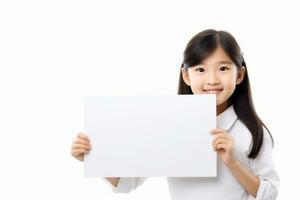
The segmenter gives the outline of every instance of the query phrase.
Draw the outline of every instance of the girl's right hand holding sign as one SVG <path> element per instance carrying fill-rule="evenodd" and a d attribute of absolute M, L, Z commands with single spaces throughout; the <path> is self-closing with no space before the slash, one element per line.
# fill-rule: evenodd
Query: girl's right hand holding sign
<path fill-rule="evenodd" d="M 73 143 L 71 147 L 71 155 L 80 161 L 83 161 L 84 159 L 84 154 L 88 154 L 91 149 L 91 145 L 90 140 L 85 134 L 80 132 L 74 140 Z"/>

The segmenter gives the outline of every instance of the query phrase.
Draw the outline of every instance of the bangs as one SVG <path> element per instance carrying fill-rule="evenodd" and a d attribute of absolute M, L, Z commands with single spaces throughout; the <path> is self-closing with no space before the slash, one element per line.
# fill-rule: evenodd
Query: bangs
<path fill-rule="evenodd" d="M 241 67 L 244 61 L 238 44 L 234 38 L 228 33 L 224 31 L 217 31 L 208 29 L 208 30 L 199 33 L 192 38 L 187 45 L 184 52 L 183 61 L 183 65 L 186 69 L 197 65 L 202 63 L 206 58 L 213 54 L 214 51 L 220 46 L 231 60 L 237 65 L 235 66 Z"/>
<path fill-rule="evenodd" d="M 217 48 L 219 44 L 218 39 L 218 35 L 216 34 L 207 34 L 202 32 L 202 33 L 195 35 L 190 41 L 187 45 L 187 46 L 184 52 L 184 61 L 183 59 L 184 68 L 187 68 L 192 67 L 199 64 L 213 53 Z"/>

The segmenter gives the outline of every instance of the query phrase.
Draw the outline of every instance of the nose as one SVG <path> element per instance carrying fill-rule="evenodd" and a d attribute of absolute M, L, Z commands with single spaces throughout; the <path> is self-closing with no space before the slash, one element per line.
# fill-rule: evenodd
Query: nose
<path fill-rule="evenodd" d="M 207 85 L 216 85 L 220 84 L 220 82 L 218 78 L 215 74 L 210 74 L 207 81 Z"/>

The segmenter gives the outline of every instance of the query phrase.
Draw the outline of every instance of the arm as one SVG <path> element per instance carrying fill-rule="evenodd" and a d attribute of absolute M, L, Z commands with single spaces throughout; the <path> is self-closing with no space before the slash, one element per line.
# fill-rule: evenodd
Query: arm
<path fill-rule="evenodd" d="M 109 184 L 109 185 L 115 193 L 127 193 L 135 189 L 141 185 L 143 184 L 146 179 L 146 177 L 117 177 L 103 177 L 102 179 Z M 71 154 L 77 159 L 81 161 L 85 160 L 84 159 L 84 154 L 86 154 L 90 151 L 91 147 L 90 139 L 83 133 L 78 133 L 77 137 L 75 138 L 71 147 Z"/>
<path fill-rule="evenodd" d="M 144 183 L 147 177 L 106 177 L 102 177 L 102 178 L 111 188 L 113 192 L 118 193 L 128 193 L 134 190 L 138 187 Z"/>
<path fill-rule="evenodd" d="M 278 174 L 276 170 L 273 162 L 272 155 L 273 145 L 271 137 L 265 128 L 264 129 L 264 137 L 263 144 L 260 151 L 258 155 L 255 159 L 251 159 L 250 162 L 250 168 L 249 170 L 259 178 L 260 182 L 256 198 L 256 200 L 275 200 L 277 196 L 278 192 L 279 182 L 280 182 Z"/>
<path fill-rule="evenodd" d="M 107 180 L 115 187 L 117 187 L 120 177 L 114 177 L 116 178 L 112 177 L 106 177 Z"/>
<path fill-rule="evenodd" d="M 221 129 L 214 129 L 210 132 L 215 136 L 213 143 L 213 146 L 216 151 L 223 161 L 226 166 L 228 167 L 239 182 L 251 196 L 256 198 L 256 200 L 261 200 L 265 199 L 272 200 L 276 199 L 277 195 L 277 189 L 279 185 L 279 178 L 277 173 L 274 167 L 272 157 L 272 141 L 270 136 L 264 128 L 264 139 L 263 144 L 260 151 L 258 155 L 255 159 L 250 159 L 250 170 L 240 164 L 234 157 L 234 142 L 230 135 L 225 130 Z"/>
<path fill-rule="evenodd" d="M 232 173 L 238 181 L 245 189 L 250 195 L 256 198 L 260 182 L 259 178 L 253 174 L 248 170 L 239 162 L 237 160 L 237 162 L 231 165 L 228 165 L 228 167 L 231 171 Z"/>
<path fill-rule="evenodd" d="M 230 134 L 228 134 L 225 130 L 218 128 L 214 129 L 210 132 L 214 135 L 213 146 L 214 148 L 223 161 L 226 166 L 228 167 L 239 182 L 245 189 L 246 191 L 254 197 L 256 197 L 260 182 L 258 178 L 249 171 L 236 160 L 234 156 L 234 143 L 233 139 Z"/>

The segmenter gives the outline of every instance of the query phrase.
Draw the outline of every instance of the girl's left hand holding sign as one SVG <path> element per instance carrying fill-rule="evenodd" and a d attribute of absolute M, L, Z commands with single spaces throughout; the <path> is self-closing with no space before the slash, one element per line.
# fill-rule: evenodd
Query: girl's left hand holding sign
<path fill-rule="evenodd" d="M 218 128 L 210 130 L 212 131 L 209 132 L 214 135 L 214 139 L 212 143 L 214 150 L 216 150 L 218 154 L 221 158 L 226 166 L 231 167 L 238 163 L 234 156 L 234 141 L 232 137 L 229 133 L 222 129 Z"/>

